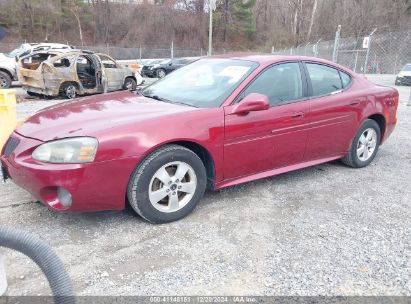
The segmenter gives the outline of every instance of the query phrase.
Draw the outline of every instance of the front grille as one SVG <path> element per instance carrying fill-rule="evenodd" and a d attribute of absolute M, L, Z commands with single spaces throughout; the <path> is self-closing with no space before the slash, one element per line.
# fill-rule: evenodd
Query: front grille
<path fill-rule="evenodd" d="M 18 145 L 20 141 L 18 139 L 11 137 L 10 137 L 6 144 L 4 151 L 4 155 L 7 157 L 11 155 L 11 153 L 15 150 Z"/>

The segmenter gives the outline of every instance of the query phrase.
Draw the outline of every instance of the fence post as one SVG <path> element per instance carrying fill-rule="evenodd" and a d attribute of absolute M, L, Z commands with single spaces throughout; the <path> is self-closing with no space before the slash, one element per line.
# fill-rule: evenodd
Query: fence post
<path fill-rule="evenodd" d="M 356 53 L 354 67 L 354 72 L 356 72 L 356 70 L 358 59 L 358 55 L 359 51 L 357 50 L 356 49 Z"/>
<path fill-rule="evenodd" d="M 332 60 L 333 62 L 337 62 L 338 52 L 339 42 L 341 29 L 341 25 L 338 25 L 337 32 L 336 30 L 335 36 L 334 47 L 333 51 Z"/>
<path fill-rule="evenodd" d="M 315 44 L 314 56 L 317 57 L 318 57 L 318 46 L 319 42 L 323 39 L 320 38 Z"/>
<path fill-rule="evenodd" d="M 140 44 L 139 51 L 139 58 L 141 61 L 142 55 L 142 49 Z"/>
<path fill-rule="evenodd" d="M 274 46 L 272 46 L 271 50 L 271 54 L 273 54 L 275 50 Z"/>
<path fill-rule="evenodd" d="M 171 59 L 175 58 L 174 57 L 174 44 L 172 40 L 171 45 Z"/>
<path fill-rule="evenodd" d="M 410 92 L 407 104 L 407 106 L 411 106 L 411 90 L 410 88 Z"/>
<path fill-rule="evenodd" d="M 372 36 L 375 32 L 377 29 L 376 27 L 370 34 L 369 36 L 368 47 L 367 49 L 365 61 L 363 70 L 363 74 L 367 73 L 366 72 L 366 71 L 368 64 L 369 54 L 371 46 Z"/>

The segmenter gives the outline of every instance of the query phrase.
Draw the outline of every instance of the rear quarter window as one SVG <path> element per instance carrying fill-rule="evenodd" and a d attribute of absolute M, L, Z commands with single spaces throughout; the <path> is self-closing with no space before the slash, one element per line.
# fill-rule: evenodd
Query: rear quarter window
<path fill-rule="evenodd" d="M 339 71 L 342 83 L 342 87 L 345 88 L 351 83 L 351 76 L 344 72 L 340 71 Z"/>
<path fill-rule="evenodd" d="M 338 70 L 321 64 L 311 63 L 306 63 L 306 65 L 311 82 L 312 88 L 312 95 L 317 96 L 326 95 L 339 90 L 343 89 L 342 81 Z"/>

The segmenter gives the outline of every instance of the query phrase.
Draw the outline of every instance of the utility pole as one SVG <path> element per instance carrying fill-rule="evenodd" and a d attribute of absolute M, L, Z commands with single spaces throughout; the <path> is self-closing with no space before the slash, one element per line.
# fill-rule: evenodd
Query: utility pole
<path fill-rule="evenodd" d="M 211 56 L 212 54 L 213 49 L 212 44 L 212 40 L 213 20 L 213 12 L 216 8 L 216 0 L 210 0 L 209 7 L 209 46 L 208 55 Z"/>

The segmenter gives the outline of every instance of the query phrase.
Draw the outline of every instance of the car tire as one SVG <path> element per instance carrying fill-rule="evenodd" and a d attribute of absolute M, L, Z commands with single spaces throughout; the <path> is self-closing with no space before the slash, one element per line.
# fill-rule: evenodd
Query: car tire
<path fill-rule="evenodd" d="M 158 69 L 156 72 L 157 78 L 164 78 L 166 75 L 166 71 L 163 69 Z"/>
<path fill-rule="evenodd" d="M 126 78 L 124 82 L 123 89 L 126 90 L 135 90 L 137 86 L 137 85 L 136 81 L 132 78 L 128 77 L 130 78 Z"/>
<path fill-rule="evenodd" d="M 398 86 L 402 85 L 401 84 L 398 80 L 398 77 L 395 81 L 395 85 Z"/>
<path fill-rule="evenodd" d="M 184 147 L 172 144 L 162 147 L 148 155 L 134 170 L 130 178 L 127 189 L 127 196 L 129 203 L 136 213 L 146 220 L 152 223 L 166 223 L 178 220 L 186 216 L 192 211 L 203 196 L 206 188 L 207 179 L 206 170 L 202 161 L 194 152 Z"/>
<path fill-rule="evenodd" d="M 12 82 L 12 80 L 9 74 L 3 71 L 0 71 L 0 89 L 6 89 L 10 87 Z"/>
<path fill-rule="evenodd" d="M 347 165 L 354 168 L 361 168 L 369 165 L 372 161 L 376 155 L 380 144 L 381 136 L 381 131 L 379 126 L 377 122 L 368 118 L 360 127 L 357 132 L 351 144 L 349 152 L 346 156 L 342 158 L 342 162 Z"/>
<path fill-rule="evenodd" d="M 69 84 L 64 85 L 63 92 L 63 96 L 68 99 L 72 99 L 76 98 L 77 94 L 77 89 L 76 85 L 72 83 L 67 83 Z"/>

